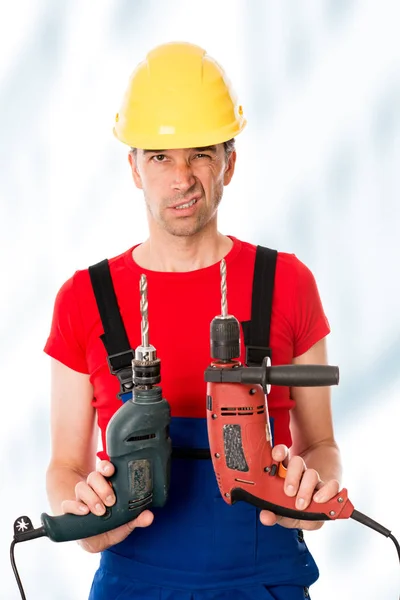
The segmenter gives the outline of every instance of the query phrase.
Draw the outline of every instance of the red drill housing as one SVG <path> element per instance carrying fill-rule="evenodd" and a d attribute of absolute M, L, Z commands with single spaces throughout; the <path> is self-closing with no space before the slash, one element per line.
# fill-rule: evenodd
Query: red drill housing
<path fill-rule="evenodd" d="M 347 489 L 342 489 L 336 496 L 326 503 L 311 502 L 305 510 L 300 511 L 295 508 L 295 497 L 288 497 L 284 491 L 285 467 L 272 459 L 272 441 L 269 432 L 269 420 L 267 406 L 267 398 L 263 388 L 259 383 L 244 383 L 239 381 L 243 378 L 248 381 L 248 373 L 252 370 L 235 361 L 229 362 L 212 362 L 205 376 L 207 383 L 207 424 L 211 455 L 217 480 L 222 497 L 229 505 L 239 501 L 246 501 L 262 509 L 270 510 L 276 514 L 303 520 L 333 520 L 339 518 L 349 518 L 355 509 L 348 498 Z M 269 367 L 269 372 L 273 374 L 280 367 Z M 299 366 L 291 366 L 295 373 Z"/>

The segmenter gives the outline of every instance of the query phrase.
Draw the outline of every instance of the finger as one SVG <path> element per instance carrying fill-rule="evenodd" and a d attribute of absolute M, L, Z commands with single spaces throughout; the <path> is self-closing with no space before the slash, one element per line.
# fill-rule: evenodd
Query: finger
<path fill-rule="evenodd" d="M 298 491 L 301 479 L 306 468 L 304 461 L 300 456 L 295 456 L 291 458 L 288 464 L 284 486 L 284 490 L 287 495 L 292 497 L 296 495 Z"/>
<path fill-rule="evenodd" d="M 324 521 L 309 521 L 278 516 L 271 512 L 263 509 L 260 513 L 260 520 L 263 525 L 269 526 L 273 525 L 278 524 L 283 527 L 290 529 L 294 529 L 315 530 L 320 529 L 324 523 Z"/>
<path fill-rule="evenodd" d="M 146 527 L 152 523 L 154 516 L 148 509 L 143 512 L 137 518 L 123 525 L 102 534 L 79 540 L 78 543 L 87 551 L 91 553 L 98 553 L 116 544 L 121 542 L 137 527 Z"/>
<path fill-rule="evenodd" d="M 104 504 L 100 498 L 97 494 L 87 483 L 82 481 L 78 483 L 75 487 L 76 501 L 87 505 L 92 513 L 100 516 L 104 514 L 106 509 Z"/>
<path fill-rule="evenodd" d="M 319 529 L 324 525 L 325 521 L 310 521 L 300 520 L 299 523 L 298 528 L 301 529 L 305 530 L 310 531 L 318 530 Z"/>
<path fill-rule="evenodd" d="M 297 494 L 296 501 L 296 510 L 305 510 L 309 505 L 316 487 L 320 480 L 318 472 L 314 469 L 306 469 L 306 470 L 303 474 L 299 487 Z"/>
<path fill-rule="evenodd" d="M 147 527 L 152 524 L 152 523 L 154 519 L 154 514 L 149 510 L 145 510 L 133 521 L 130 523 L 134 523 L 134 527 L 141 527 L 139 528 Z"/>
<path fill-rule="evenodd" d="M 260 515 L 260 520 L 262 524 L 266 526 L 270 526 L 275 525 L 278 521 L 278 516 L 271 512 L 272 511 L 265 510 L 261 510 Z"/>
<path fill-rule="evenodd" d="M 105 506 L 112 506 L 115 502 L 115 496 L 112 487 L 108 481 L 100 472 L 94 471 L 89 474 L 87 478 L 87 483 L 94 491 L 99 497 Z"/>
<path fill-rule="evenodd" d="M 323 485 L 314 496 L 313 499 L 317 502 L 321 503 L 329 501 L 332 498 L 337 495 L 340 489 L 340 485 L 338 480 L 333 479 L 323 484 Z"/>
<path fill-rule="evenodd" d="M 81 502 L 72 500 L 66 500 L 61 503 L 61 510 L 63 514 L 70 513 L 70 514 L 81 515 L 86 514 L 90 511 L 87 505 Z"/>
<path fill-rule="evenodd" d="M 300 528 L 301 521 L 298 519 L 289 518 L 278 515 L 266 510 L 262 510 L 260 513 L 260 520 L 263 525 L 273 525 L 278 524 L 283 527 L 292 529 L 293 528 Z"/>
<path fill-rule="evenodd" d="M 279 444 L 275 446 L 274 446 L 272 450 L 272 459 L 278 462 L 282 462 L 288 457 L 289 451 L 287 447 L 283 444 Z"/>
<path fill-rule="evenodd" d="M 103 461 L 99 461 L 98 466 L 97 464 L 96 470 L 100 472 L 102 474 L 107 477 L 111 476 L 115 471 L 115 467 L 114 466 L 110 461 L 106 460 L 101 460 Z"/>
<path fill-rule="evenodd" d="M 150 526 L 153 521 L 154 517 L 153 513 L 148 510 L 143 511 L 137 518 L 117 528 L 106 533 L 106 546 L 108 547 L 116 544 L 124 540 L 135 528 L 140 527 L 145 527 Z"/>

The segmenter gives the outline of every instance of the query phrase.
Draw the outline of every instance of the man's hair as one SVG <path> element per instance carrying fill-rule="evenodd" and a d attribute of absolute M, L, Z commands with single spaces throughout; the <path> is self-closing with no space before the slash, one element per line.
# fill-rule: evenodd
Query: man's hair
<path fill-rule="evenodd" d="M 223 145 L 224 143 L 225 158 L 228 160 L 230 156 L 235 149 L 235 138 L 231 138 L 230 140 L 224 142 Z M 131 146 L 130 151 L 135 157 L 137 152 L 137 148 Z"/>
<path fill-rule="evenodd" d="M 227 158 L 228 160 L 233 151 L 235 151 L 235 138 L 231 138 L 231 139 L 225 142 L 224 143 L 224 148 L 226 160 Z"/>

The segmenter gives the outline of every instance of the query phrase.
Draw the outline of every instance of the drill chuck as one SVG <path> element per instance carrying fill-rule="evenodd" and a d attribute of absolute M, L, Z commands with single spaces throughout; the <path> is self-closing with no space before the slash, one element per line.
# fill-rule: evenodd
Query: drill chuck
<path fill-rule="evenodd" d="M 156 359 L 151 361 L 145 360 L 141 361 L 137 359 L 132 360 L 133 366 L 133 378 L 135 386 L 141 386 L 139 387 L 147 386 L 151 387 L 161 382 L 161 375 L 160 373 L 161 363 L 159 359 Z"/>
<path fill-rule="evenodd" d="M 227 361 L 240 357 L 240 326 L 238 320 L 232 316 L 229 315 L 225 316 L 217 316 L 211 321 L 210 331 L 211 358 L 220 360 Z"/>

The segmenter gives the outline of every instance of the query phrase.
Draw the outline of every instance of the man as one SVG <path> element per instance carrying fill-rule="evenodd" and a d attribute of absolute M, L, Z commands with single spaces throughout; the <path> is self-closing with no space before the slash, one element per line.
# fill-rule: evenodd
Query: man
<path fill-rule="evenodd" d="M 120 111 L 116 118 L 114 133 L 119 140 L 130 146 L 129 161 L 135 186 L 144 191 L 150 233 L 148 239 L 109 261 L 119 307 L 132 349 L 140 345 L 140 322 L 138 284 L 142 272 L 147 276 L 151 343 L 155 346 L 162 363 L 162 388 L 172 410 L 171 437 L 174 445 L 207 447 L 204 370 L 209 364 L 209 324 L 220 308 L 220 260 L 226 260 L 230 312 L 242 323 L 249 321 L 256 246 L 218 232 L 217 213 L 224 189 L 234 175 L 236 156 L 234 138 L 247 124 L 223 69 L 203 50 L 191 44 L 173 43 L 156 47 L 134 71 Z M 169 499 L 164 508 L 143 511 L 134 521 L 107 533 L 79 541 L 88 552 L 102 552 L 101 565 L 94 578 L 90 600 L 162 598 L 174 600 L 251 599 L 297 600 L 308 596 L 308 586 L 318 578 L 318 570 L 304 542 L 301 529 L 318 529 L 322 523 L 281 518 L 242 502 L 228 507 L 219 494 L 210 460 L 177 460 L 173 461 Z M 101 514 L 116 501 L 106 478 L 115 468 L 107 459 L 104 431 L 111 416 L 120 407 L 118 379 L 109 372 L 106 352 L 100 338 L 103 330 L 88 271 L 82 269 L 63 285 L 56 300 L 51 331 L 45 350 L 52 358 L 52 455 L 47 474 L 48 495 L 54 513 Z M 340 459 L 332 428 L 329 388 L 275 388 L 268 397 L 275 441 L 274 460 L 287 461 L 286 494 L 296 497 L 296 508 L 305 509 L 312 499 L 324 503 L 339 491 Z M 271 325 L 271 345 L 274 364 L 327 364 L 325 336 L 330 332 L 312 273 L 295 256 L 279 252 L 276 267 Z M 96 469 L 97 429 L 96 414 L 104 446 Z"/>

